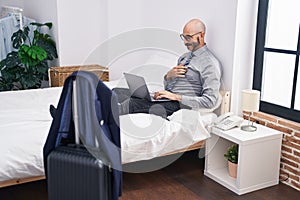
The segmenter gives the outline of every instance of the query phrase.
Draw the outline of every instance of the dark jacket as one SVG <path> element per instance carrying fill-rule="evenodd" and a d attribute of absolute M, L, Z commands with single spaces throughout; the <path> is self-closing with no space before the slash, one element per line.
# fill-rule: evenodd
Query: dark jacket
<path fill-rule="evenodd" d="M 96 75 L 92 73 L 83 71 L 75 72 L 66 79 L 54 117 L 50 129 L 43 151 L 44 159 L 45 172 L 47 172 L 47 157 L 52 150 L 59 146 L 66 144 L 75 143 L 75 136 L 72 105 L 73 100 L 73 80 L 76 80 L 76 93 L 78 120 L 78 127 L 81 141 L 85 146 L 94 148 L 98 146 L 102 153 L 106 154 L 108 164 L 111 165 L 113 170 L 112 174 L 112 199 L 115 200 L 121 195 L 122 187 L 122 176 L 121 153 L 120 135 L 119 120 L 119 116 L 116 97 L 108 87 L 98 79 Z"/>

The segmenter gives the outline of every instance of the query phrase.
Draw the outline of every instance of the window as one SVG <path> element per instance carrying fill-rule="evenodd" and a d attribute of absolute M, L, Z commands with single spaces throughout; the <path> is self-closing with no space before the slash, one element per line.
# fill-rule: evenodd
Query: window
<path fill-rule="evenodd" d="M 300 44 L 300 11 L 299 13 L 300 4 L 300 0 L 260 0 L 259 2 L 256 45 L 254 68 L 253 88 L 261 91 L 260 111 L 268 113 L 298 122 L 300 122 L 300 73 L 299 66 Z"/>

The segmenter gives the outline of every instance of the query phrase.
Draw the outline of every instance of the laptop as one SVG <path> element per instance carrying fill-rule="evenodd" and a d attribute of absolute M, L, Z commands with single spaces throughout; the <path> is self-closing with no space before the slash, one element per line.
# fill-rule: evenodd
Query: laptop
<path fill-rule="evenodd" d="M 152 102 L 159 101 L 170 101 L 170 100 L 166 98 L 160 99 L 154 99 L 152 94 L 151 96 L 147 86 L 144 78 L 140 76 L 133 74 L 128 73 L 124 73 L 125 78 L 128 85 L 131 96 L 143 99 L 145 99 Z"/>

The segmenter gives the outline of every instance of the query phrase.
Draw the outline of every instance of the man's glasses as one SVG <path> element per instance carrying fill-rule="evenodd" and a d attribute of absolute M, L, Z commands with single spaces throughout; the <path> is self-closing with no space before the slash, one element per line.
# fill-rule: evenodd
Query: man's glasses
<path fill-rule="evenodd" d="M 190 35 L 188 35 L 180 34 L 180 38 L 184 41 L 184 40 L 189 41 L 193 38 L 192 37 L 202 32 L 197 32 L 197 33 Z"/>

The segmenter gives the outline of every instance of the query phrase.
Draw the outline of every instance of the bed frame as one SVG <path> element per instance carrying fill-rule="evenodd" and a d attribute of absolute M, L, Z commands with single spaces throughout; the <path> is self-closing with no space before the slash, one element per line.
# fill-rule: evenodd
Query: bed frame
<path fill-rule="evenodd" d="M 45 179 L 45 176 L 34 176 L 36 177 L 19 178 L 0 182 L 0 188 L 26 183 Z M 223 114 L 230 111 L 230 91 L 223 91 L 225 92 L 221 92 L 222 100 L 220 107 L 214 112 L 218 115 Z M 201 149 L 205 147 L 205 142 L 206 141 L 202 140 L 186 148 L 182 149 L 167 153 L 161 156 L 165 156 L 175 154 L 182 153 L 194 150 Z"/>

